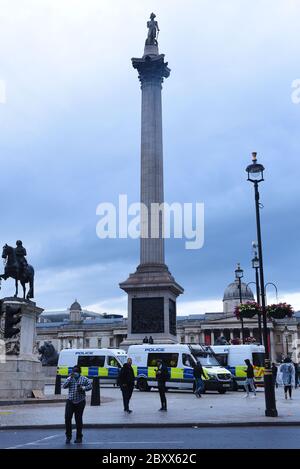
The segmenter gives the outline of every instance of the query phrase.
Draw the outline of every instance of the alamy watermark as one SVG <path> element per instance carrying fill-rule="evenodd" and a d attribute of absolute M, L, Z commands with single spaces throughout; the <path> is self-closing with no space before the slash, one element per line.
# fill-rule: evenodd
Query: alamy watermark
<path fill-rule="evenodd" d="M 291 99 L 294 104 L 300 104 L 300 78 L 298 79 L 293 80 L 291 87 L 292 87 L 293 91 L 291 95 Z"/>
<path fill-rule="evenodd" d="M 128 199 L 126 194 L 119 194 L 118 206 L 110 202 L 101 203 L 97 206 L 96 213 L 100 218 L 97 224 L 96 229 L 97 236 L 101 239 L 109 238 L 113 239 L 122 238 L 120 239 L 130 238 L 134 239 L 141 238 L 145 239 L 147 238 L 156 239 L 160 238 L 168 239 L 172 237 L 176 239 L 185 239 L 185 248 L 191 250 L 199 249 L 203 247 L 204 243 L 204 203 L 181 203 L 175 202 L 171 204 L 165 203 L 152 203 L 149 207 L 142 203 L 132 203 L 128 206 Z"/>

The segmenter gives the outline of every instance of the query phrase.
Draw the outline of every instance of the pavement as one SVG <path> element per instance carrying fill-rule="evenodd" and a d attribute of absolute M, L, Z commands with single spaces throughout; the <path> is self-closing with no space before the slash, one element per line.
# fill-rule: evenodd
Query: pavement
<path fill-rule="evenodd" d="M 277 407 L 279 416 L 277 418 L 265 417 L 265 402 L 263 390 L 259 390 L 256 398 L 244 398 L 245 392 L 229 392 L 223 395 L 216 393 L 207 393 L 198 399 L 191 392 L 177 391 L 167 392 L 168 412 L 159 412 L 160 402 L 157 390 L 143 393 L 135 390 L 131 399 L 130 408 L 134 411 L 130 414 L 124 413 L 121 393 L 118 388 L 108 387 L 102 388 L 101 393 L 102 402 L 101 406 L 93 407 L 87 404 L 84 414 L 84 423 L 86 428 L 149 427 L 178 427 L 237 426 L 300 425 L 300 389 L 294 390 L 293 400 L 284 400 L 282 388 L 277 390 Z M 64 424 L 64 403 L 40 403 L 38 404 L 14 405 L 0 406 L 0 429 L 63 428 Z M 50 398 L 52 390 L 50 387 L 48 397 Z"/>

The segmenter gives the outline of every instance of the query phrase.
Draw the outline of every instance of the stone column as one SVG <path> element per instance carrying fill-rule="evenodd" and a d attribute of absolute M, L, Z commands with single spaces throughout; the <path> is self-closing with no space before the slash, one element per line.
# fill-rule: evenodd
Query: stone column
<path fill-rule="evenodd" d="M 183 289 L 175 280 L 165 263 L 163 227 L 163 214 L 159 206 L 164 202 L 163 185 L 163 154 L 162 131 L 162 111 L 161 92 L 163 80 L 170 75 L 170 70 L 164 59 L 164 55 L 159 53 L 157 44 L 145 45 L 143 58 L 132 58 L 132 65 L 138 72 L 142 92 L 141 119 L 141 224 L 140 255 L 140 263 L 135 273 L 131 274 L 125 282 L 120 283 L 120 287 L 128 293 L 128 330 L 127 339 L 120 345 L 125 347 L 131 344 L 141 342 L 145 336 L 151 335 L 155 343 L 172 343 L 177 342 L 176 324 L 176 297 L 183 293 Z"/>

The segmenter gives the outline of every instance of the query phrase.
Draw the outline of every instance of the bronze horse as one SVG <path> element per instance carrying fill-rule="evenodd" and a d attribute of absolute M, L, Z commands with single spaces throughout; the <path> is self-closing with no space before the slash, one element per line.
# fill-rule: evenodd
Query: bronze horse
<path fill-rule="evenodd" d="M 0 279 L 2 278 L 5 280 L 9 278 L 15 279 L 16 291 L 14 297 L 18 297 L 18 282 L 20 282 L 23 288 L 23 298 L 29 299 L 34 297 L 34 270 L 32 266 L 28 264 L 22 266 L 18 261 L 14 248 L 5 244 L 3 248 L 2 258 L 6 260 L 4 274 L 0 275 Z M 29 283 L 29 290 L 26 296 L 26 283 Z"/>

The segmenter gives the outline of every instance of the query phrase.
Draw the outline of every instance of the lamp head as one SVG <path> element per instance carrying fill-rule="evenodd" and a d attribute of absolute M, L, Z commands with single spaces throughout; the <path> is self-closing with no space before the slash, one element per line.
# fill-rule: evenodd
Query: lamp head
<path fill-rule="evenodd" d="M 252 156 L 252 164 L 248 165 L 246 169 L 246 171 L 248 174 L 248 181 L 255 183 L 263 182 L 264 178 L 264 177 L 263 173 L 265 169 L 263 165 L 258 163 L 257 162 L 257 153 L 253 151 Z"/>

